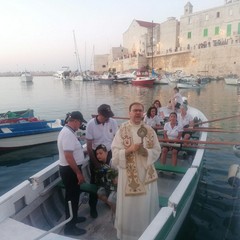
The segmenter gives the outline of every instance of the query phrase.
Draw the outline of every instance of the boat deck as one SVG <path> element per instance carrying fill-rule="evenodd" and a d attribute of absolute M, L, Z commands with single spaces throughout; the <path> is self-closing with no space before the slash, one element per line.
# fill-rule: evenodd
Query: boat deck
<path fill-rule="evenodd" d="M 94 219 L 90 217 L 90 209 L 88 203 L 88 194 L 82 192 L 81 198 L 80 198 L 82 202 L 79 208 L 79 216 L 84 216 L 88 219 L 84 223 L 78 224 L 78 227 L 83 228 L 88 231 L 85 235 L 79 236 L 83 240 L 104 240 L 106 239 L 117 240 L 116 231 L 114 227 L 114 217 L 111 210 L 106 204 L 99 200 L 97 206 L 98 218 Z M 172 175 L 173 172 L 166 171 L 162 171 L 162 173 L 159 172 L 158 184 L 159 196 L 159 203 L 160 207 L 167 206 L 169 197 L 181 180 L 183 176 L 183 173 L 175 173 L 175 175 Z M 175 169 L 181 169 L 185 168 L 187 169 L 191 164 L 192 157 L 191 152 L 187 153 L 186 151 L 180 151 L 178 157 L 178 167 Z M 171 151 L 167 158 L 167 166 L 171 167 Z M 63 230 L 61 230 L 59 234 L 63 234 Z M 76 237 L 78 239 L 80 238 Z"/>
<path fill-rule="evenodd" d="M 87 230 L 87 233 L 81 236 L 73 237 L 75 236 L 70 236 L 70 237 L 79 239 L 84 240 L 107 240 L 105 239 L 117 240 L 117 235 L 116 230 L 114 227 L 114 217 L 113 217 L 111 209 L 104 203 L 100 201 L 98 201 L 97 208 L 98 213 L 98 217 L 95 219 L 91 218 L 90 213 L 90 209 L 88 203 L 86 203 L 82 204 L 79 208 L 79 216 L 84 216 L 87 218 L 86 222 L 78 224 L 77 226 L 86 230 Z M 63 235 L 63 230 L 59 233 Z"/>

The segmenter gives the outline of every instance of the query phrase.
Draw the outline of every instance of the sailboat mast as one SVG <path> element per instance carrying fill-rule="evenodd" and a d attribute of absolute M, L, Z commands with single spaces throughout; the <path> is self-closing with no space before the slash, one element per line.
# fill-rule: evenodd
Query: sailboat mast
<path fill-rule="evenodd" d="M 91 58 L 90 66 L 90 70 L 93 71 L 94 70 L 93 66 L 94 58 L 95 51 L 95 47 L 93 45 L 93 50 Z"/>
<path fill-rule="evenodd" d="M 82 72 L 80 61 L 78 50 L 75 36 L 75 31 L 73 31 L 74 44 L 75 48 L 75 54 L 76 58 L 77 66 L 79 73 L 83 73 Z"/>
<path fill-rule="evenodd" d="M 85 73 L 87 69 L 86 66 L 86 40 L 85 42 Z"/>
<path fill-rule="evenodd" d="M 153 36 L 154 36 L 153 31 L 153 20 L 152 22 L 152 37 L 151 46 L 152 50 L 151 48 L 152 52 L 152 72 L 153 70 L 153 43 L 154 45 Z"/>

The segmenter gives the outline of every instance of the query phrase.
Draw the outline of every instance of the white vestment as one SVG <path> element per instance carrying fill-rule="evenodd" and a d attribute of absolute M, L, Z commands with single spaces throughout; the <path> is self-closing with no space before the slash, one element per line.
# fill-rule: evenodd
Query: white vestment
<path fill-rule="evenodd" d="M 119 129 L 112 143 L 112 155 L 113 153 L 112 162 L 113 166 L 118 167 L 118 175 L 117 198 L 116 213 L 115 226 L 117 230 L 117 237 L 122 240 L 134 240 L 138 239 L 159 211 L 158 190 L 156 178 L 150 182 L 146 180 L 148 174 L 147 170 L 150 169 L 156 171 L 152 168 L 154 162 L 158 160 L 161 152 L 160 145 L 155 132 L 151 127 L 145 124 L 135 125 L 129 122 L 125 122 Z M 126 143 L 141 143 L 141 139 L 137 134 L 138 129 L 143 125 L 147 130 L 148 136 L 143 138 L 143 146 L 147 149 L 148 155 L 147 157 L 142 156 L 139 152 L 134 153 L 135 160 L 138 179 L 142 184 L 144 190 L 143 193 L 133 194 L 127 194 L 126 185 L 135 186 L 137 183 L 132 180 L 131 184 L 129 184 L 129 171 L 127 174 L 127 162 L 125 154 Z M 128 139 L 123 139 L 123 134 L 121 130 L 126 125 L 130 131 L 128 133 Z"/>

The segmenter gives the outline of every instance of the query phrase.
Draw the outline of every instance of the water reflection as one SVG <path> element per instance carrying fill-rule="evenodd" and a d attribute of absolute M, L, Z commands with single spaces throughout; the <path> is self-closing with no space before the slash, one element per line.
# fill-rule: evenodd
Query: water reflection
<path fill-rule="evenodd" d="M 23 81 L 19 84 L 21 84 L 21 88 L 24 90 L 32 90 L 33 86 L 33 82 L 32 81 L 30 82 L 23 82 Z"/>
<path fill-rule="evenodd" d="M 13 166 L 17 165 L 41 158 L 52 157 L 50 156 L 57 155 L 58 153 L 57 144 L 58 143 L 54 142 L 53 143 L 49 143 L 30 147 L 23 148 L 15 150 L 1 150 L 0 155 L 0 166 Z"/>
<path fill-rule="evenodd" d="M 238 84 L 237 89 L 237 95 L 240 96 L 240 86 Z"/>

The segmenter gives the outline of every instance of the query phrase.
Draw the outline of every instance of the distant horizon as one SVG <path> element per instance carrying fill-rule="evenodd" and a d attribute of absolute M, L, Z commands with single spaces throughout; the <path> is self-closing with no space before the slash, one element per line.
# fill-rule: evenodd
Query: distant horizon
<path fill-rule="evenodd" d="M 0 61 L 0 72 L 20 72 L 26 69 L 29 71 L 56 71 L 60 70 L 62 66 L 68 66 L 74 72 L 77 68 L 73 30 L 75 33 L 75 38 L 82 68 L 84 72 L 86 69 L 93 70 L 93 55 L 109 54 L 111 48 L 122 45 L 122 35 L 129 27 L 134 19 L 143 21 L 161 23 L 165 21 L 170 17 L 174 17 L 179 20 L 184 12 L 184 7 L 189 0 L 171 0 L 163 4 L 157 0 L 151 0 L 146 2 L 142 2 L 135 0 L 128 1 L 128 0 L 117 1 L 107 0 L 100 1 L 96 0 L 88 1 L 68 0 L 12 0 L 10 1 L 2 1 L 0 10 L 1 20 L 1 27 L 0 50 L 1 54 Z M 194 13 L 215 7 L 224 6 L 225 0 L 205 0 L 199 1 L 195 0 L 191 0 Z"/>

